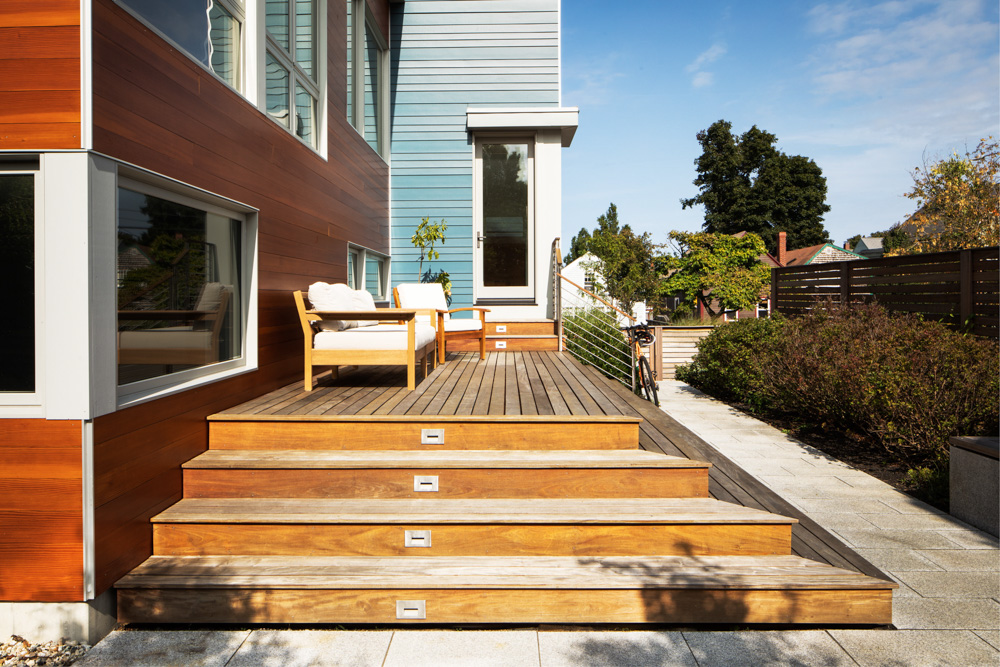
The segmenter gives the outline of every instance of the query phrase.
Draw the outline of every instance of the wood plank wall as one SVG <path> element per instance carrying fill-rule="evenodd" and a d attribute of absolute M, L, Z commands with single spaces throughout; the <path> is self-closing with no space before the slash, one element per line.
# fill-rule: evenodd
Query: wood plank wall
<path fill-rule="evenodd" d="M 301 334 L 290 292 L 318 280 L 345 281 L 348 240 L 388 254 L 388 166 L 346 121 L 346 2 L 331 0 L 328 6 L 328 162 L 320 157 L 189 58 L 172 47 L 110 0 L 94 1 L 94 142 L 97 151 L 259 208 L 259 371 L 114 413 L 95 420 L 95 475 L 97 592 L 102 592 L 151 553 L 151 534 L 148 518 L 181 497 L 181 463 L 207 448 L 206 416 L 271 390 L 301 375 Z M 388 25 L 388 0 L 369 0 L 382 25 Z"/>
<path fill-rule="evenodd" d="M 0 600 L 70 601 L 83 599 L 82 491 L 82 424 L 79 420 L 53 421 L 38 419 L 0 419 L 0 459 L 4 467 L 0 481 Z"/>
<path fill-rule="evenodd" d="M 80 45 L 80 0 L 3 0 L 0 4 L 0 150 L 28 150 L 81 148 Z"/>

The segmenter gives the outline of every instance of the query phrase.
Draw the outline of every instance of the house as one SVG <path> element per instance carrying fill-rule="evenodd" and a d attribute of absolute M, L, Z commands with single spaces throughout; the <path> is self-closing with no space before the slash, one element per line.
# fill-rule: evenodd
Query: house
<path fill-rule="evenodd" d="M 851 250 L 855 253 L 869 259 L 876 259 L 883 256 L 883 237 L 862 237 L 856 246 Z"/>
<path fill-rule="evenodd" d="M 614 307 L 620 311 L 617 316 L 620 326 L 626 326 L 632 323 L 624 314 L 624 310 L 604 293 L 600 289 L 601 276 L 597 274 L 596 257 L 590 253 L 585 253 L 562 268 L 561 275 L 576 285 L 609 301 Z M 646 302 L 638 302 L 633 305 L 630 315 L 638 322 L 647 322 Z M 594 300 L 586 292 L 577 288 L 573 297 L 582 301 Z"/>
<path fill-rule="evenodd" d="M 788 251 L 786 247 L 786 232 L 779 232 L 777 260 L 779 266 L 797 266 L 851 260 L 866 259 L 863 255 L 836 246 L 831 243 L 824 243 Z"/>
<path fill-rule="evenodd" d="M 560 151 L 572 142 L 579 112 L 560 106 L 559 1 L 217 0 L 208 4 L 126 0 L 40 0 L 0 9 L 0 229 L 7 241 L 2 262 L 9 305 L 0 332 L 9 359 L 0 378 L 0 563 L 0 618 L 14 618 L 14 629 L 94 640 L 115 622 L 111 586 L 151 553 L 150 517 L 181 498 L 181 464 L 207 448 L 206 416 L 288 383 L 301 374 L 301 337 L 290 292 L 320 280 L 363 286 L 384 303 L 393 283 L 418 280 L 416 252 L 408 241 L 421 217 L 448 220 L 447 242 L 432 269 L 449 271 L 455 306 L 489 304 L 494 318 L 551 317 L 550 247 L 560 228 Z"/>

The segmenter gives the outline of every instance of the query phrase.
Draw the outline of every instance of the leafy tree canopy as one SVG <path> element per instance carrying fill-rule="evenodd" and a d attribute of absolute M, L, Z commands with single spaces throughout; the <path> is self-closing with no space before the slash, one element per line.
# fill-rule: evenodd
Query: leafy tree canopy
<path fill-rule="evenodd" d="M 831 209 L 825 202 L 827 186 L 821 170 L 812 159 L 801 156 L 789 156 L 774 148 L 778 137 L 755 126 L 741 135 L 734 136 L 731 122 L 720 120 L 696 135 L 704 153 L 695 161 L 698 174 L 693 183 L 701 190 L 695 197 L 680 200 L 684 209 L 700 204 L 705 208 L 704 230 L 709 233 L 730 235 L 742 231 L 754 233 L 761 238 L 772 253 L 776 251 L 778 231 L 786 231 L 788 248 L 805 247 L 831 241 L 822 223 L 823 215 Z"/>
<path fill-rule="evenodd" d="M 667 294 L 680 293 L 685 304 L 693 310 L 707 291 L 711 295 L 703 300 L 711 315 L 716 316 L 727 310 L 744 310 L 754 307 L 770 285 L 770 269 L 758 259 L 766 250 L 764 243 L 756 234 L 751 233 L 738 237 L 726 234 L 698 233 L 671 231 L 669 237 L 675 248 L 676 255 L 668 258 L 669 266 L 673 271 L 662 287 Z M 717 299 L 720 312 L 714 312 L 711 306 Z"/>
<path fill-rule="evenodd" d="M 619 223 L 616 205 L 611 203 L 606 213 L 598 217 L 598 226 L 589 237 L 584 252 L 590 252 L 596 258 L 593 267 L 597 287 L 614 300 L 621 309 L 630 314 L 634 304 L 643 301 L 651 301 L 660 294 L 660 281 L 656 266 L 656 248 L 648 232 L 641 235 L 635 234 L 627 224 L 623 226 Z M 573 241 L 581 237 L 587 230 L 582 230 Z"/>
<path fill-rule="evenodd" d="M 563 264 L 568 264 L 574 261 L 588 252 L 591 236 L 589 231 L 585 228 L 581 228 L 578 234 L 571 239 L 569 250 L 563 259 Z"/>
<path fill-rule="evenodd" d="M 882 238 L 882 246 L 884 254 L 892 254 L 895 250 L 908 247 L 912 244 L 912 239 L 909 233 L 903 228 L 901 224 L 895 224 L 887 230 L 874 232 L 866 236 L 871 237 Z M 863 236 L 859 234 L 848 239 L 847 243 L 853 250 L 861 240 Z"/>
<path fill-rule="evenodd" d="M 972 152 L 966 151 L 964 155 L 954 154 L 949 158 L 915 169 L 913 189 L 905 195 L 918 203 L 919 208 L 902 226 L 913 235 L 913 244 L 886 254 L 911 254 L 990 246 L 1000 244 L 1000 216 L 997 211 L 1000 204 L 1000 149 L 996 140 L 989 137 L 982 140 Z"/>

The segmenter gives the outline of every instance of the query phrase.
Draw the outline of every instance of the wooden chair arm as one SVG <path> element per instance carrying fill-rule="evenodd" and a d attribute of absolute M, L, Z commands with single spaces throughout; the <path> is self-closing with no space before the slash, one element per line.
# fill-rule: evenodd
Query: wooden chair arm
<path fill-rule="evenodd" d="M 475 307 L 465 307 L 461 308 L 452 309 L 445 312 L 452 313 L 466 311 L 479 311 L 484 313 L 491 312 L 489 308 Z"/>
<path fill-rule="evenodd" d="M 387 308 L 370 311 L 330 311 L 308 310 L 304 312 L 308 315 L 313 315 L 322 319 L 345 320 L 401 320 L 406 321 L 415 319 L 418 311 L 410 309 Z"/>

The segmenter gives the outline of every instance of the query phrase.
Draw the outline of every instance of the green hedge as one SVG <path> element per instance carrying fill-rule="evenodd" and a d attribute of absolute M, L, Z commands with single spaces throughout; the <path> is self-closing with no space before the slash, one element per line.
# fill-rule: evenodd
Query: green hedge
<path fill-rule="evenodd" d="M 699 351 L 692 364 L 678 370 L 677 378 L 718 397 L 745 403 L 757 410 L 790 414 L 809 422 L 871 435 L 889 453 L 913 466 L 945 459 L 950 435 L 996 435 L 998 428 L 998 394 L 1000 390 L 1000 366 L 997 342 L 958 333 L 939 323 L 921 320 L 920 316 L 893 314 L 874 304 L 854 304 L 846 308 L 821 307 L 802 317 L 742 320 L 721 326 L 699 344 Z"/>

